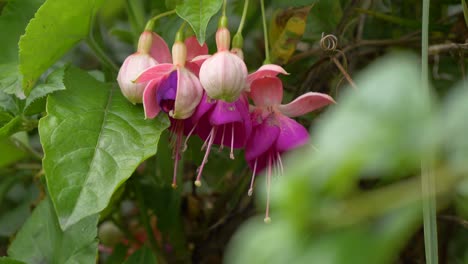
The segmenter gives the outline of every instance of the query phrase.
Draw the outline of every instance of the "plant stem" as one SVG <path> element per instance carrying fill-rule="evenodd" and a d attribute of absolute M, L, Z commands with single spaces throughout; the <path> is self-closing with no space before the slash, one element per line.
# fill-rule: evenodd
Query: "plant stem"
<path fill-rule="evenodd" d="M 148 21 L 145 27 L 145 31 L 151 31 L 153 30 L 155 21 L 163 17 L 177 13 L 176 12 L 176 10 L 174 9 L 166 12 L 164 12 L 155 16 L 149 20 Z"/>
<path fill-rule="evenodd" d="M 270 62 L 269 46 L 268 33 L 266 21 L 265 9 L 264 4 L 264 0 L 260 0 L 261 10 L 262 14 L 263 28 L 265 48 L 265 59 L 264 64 L 269 64 Z"/>
<path fill-rule="evenodd" d="M 242 34 L 243 26 L 244 26 L 247 12 L 249 3 L 249 0 L 245 0 L 244 3 L 244 5 L 241 19 L 237 32 L 237 34 Z"/>
<path fill-rule="evenodd" d="M 437 229 L 437 218 L 436 199 L 435 174 L 433 170 L 433 154 L 429 153 L 428 157 L 422 163 L 422 175 L 421 179 L 422 195 L 423 219 L 424 233 L 425 249 L 426 263 L 431 264 L 438 264 L 438 252 Z M 422 42 L 421 40 L 422 50 L 421 54 L 422 58 L 421 78 L 422 88 L 421 93 L 430 95 L 429 86 L 428 61 L 428 55 L 429 45 L 428 41 L 429 31 L 429 12 L 430 0 L 423 0 L 422 33 Z"/>
<path fill-rule="evenodd" d="M 119 67 L 111 60 L 94 39 L 91 35 L 87 38 L 86 42 L 91 49 L 95 54 L 99 61 L 106 66 L 116 73 L 119 71 Z"/>
<path fill-rule="evenodd" d="M 226 16 L 227 2 L 227 0 L 224 0 L 223 3 L 223 8 L 222 15 L 225 16 Z"/>

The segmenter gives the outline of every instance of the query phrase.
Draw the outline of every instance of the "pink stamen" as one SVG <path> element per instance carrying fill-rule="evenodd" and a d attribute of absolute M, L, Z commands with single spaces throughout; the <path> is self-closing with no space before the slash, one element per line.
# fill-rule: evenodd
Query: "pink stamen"
<path fill-rule="evenodd" d="M 277 154 L 277 162 L 278 162 L 281 174 L 282 176 L 284 173 L 284 169 L 280 153 L 279 152 L 275 153 Z"/>
<path fill-rule="evenodd" d="M 231 146 L 230 155 L 230 159 L 234 160 L 235 159 L 233 151 L 234 141 L 234 122 L 232 125 L 231 140 Z"/>
<path fill-rule="evenodd" d="M 212 132 L 214 128 L 213 126 L 212 130 L 208 136 L 204 142 L 204 143 L 201 148 L 201 152 L 202 151 L 206 148 L 208 143 L 211 139 L 212 134 L 211 132 Z"/>
<path fill-rule="evenodd" d="M 185 142 L 184 140 L 184 145 L 182 151 L 183 152 L 185 152 L 187 148 L 188 144 L 187 144 L 190 137 L 192 135 L 196 128 L 198 124 L 198 121 L 190 131 L 186 137 Z"/>
<path fill-rule="evenodd" d="M 255 179 L 256 173 L 257 164 L 257 160 L 256 158 L 254 165 L 253 172 L 251 180 L 250 187 L 248 191 L 248 196 L 252 196 L 253 192 L 253 187 Z"/>
<path fill-rule="evenodd" d="M 271 222 L 271 218 L 269 216 L 270 198 L 271 177 L 271 164 L 272 166 L 271 156 L 268 157 L 268 161 L 267 180 L 267 200 L 265 216 L 264 221 L 265 223 L 269 223 Z"/>
<path fill-rule="evenodd" d="M 218 127 L 214 126 L 211 131 L 210 135 L 209 136 L 209 141 L 207 147 L 202 163 L 199 168 L 198 170 L 198 174 L 196 180 L 194 184 L 198 187 L 202 186 L 201 185 L 201 177 L 204 166 L 207 162 L 207 159 L 209 155 L 216 133 L 217 128 Z"/>
<path fill-rule="evenodd" d="M 177 176 L 178 162 L 180 158 L 179 153 L 181 146 L 182 137 L 183 133 L 183 121 L 177 121 L 174 133 L 176 137 L 175 144 L 173 147 L 174 159 L 174 168 L 172 186 L 173 188 L 177 188 Z"/>
<path fill-rule="evenodd" d="M 221 139 L 221 143 L 218 151 L 221 152 L 224 147 L 224 139 L 226 126 L 224 123 L 223 128 L 223 130 Z"/>

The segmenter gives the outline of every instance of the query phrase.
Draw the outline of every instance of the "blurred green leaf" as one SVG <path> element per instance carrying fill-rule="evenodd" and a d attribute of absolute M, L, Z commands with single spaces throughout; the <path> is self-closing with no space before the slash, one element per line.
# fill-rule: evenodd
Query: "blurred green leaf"
<path fill-rule="evenodd" d="M 64 1 L 60 0 L 47 0 L 41 7 L 26 28 L 26 33 L 20 38 L 19 45 L 20 70 L 23 76 L 22 84 L 25 93 L 28 95 L 39 77 L 71 48 L 81 40 L 87 37 L 90 26 L 91 19 L 102 3 L 102 0 L 91 0 L 87 1 L 77 0 Z"/>
<path fill-rule="evenodd" d="M 85 218 L 73 225 L 66 231 L 62 231 L 59 224 L 52 203 L 48 197 L 36 207 L 31 216 L 19 232 L 8 250 L 8 255 L 14 258 L 25 262 L 29 264 L 52 263 L 62 263 L 66 264 L 77 263 L 93 263 L 96 261 L 97 247 L 98 241 L 96 240 L 98 215 L 92 215 Z"/>
<path fill-rule="evenodd" d="M 65 71 L 64 82 L 67 90 L 55 92 L 48 97 L 47 108 L 48 115 L 40 121 L 39 131 L 45 155 L 43 162 L 51 198 L 54 203 L 61 226 L 65 229 L 85 217 L 99 212 L 107 206 L 113 193 L 124 181 L 128 179 L 139 164 L 148 157 L 155 154 L 160 132 L 168 127 L 168 121 L 163 117 L 156 120 L 144 120 L 144 114 L 141 107 L 132 105 L 121 95 L 120 90 L 98 81 L 82 71 L 72 67 Z M 79 141 L 70 139 L 71 134 Z"/>
<path fill-rule="evenodd" d="M 304 34 L 304 38 L 309 38 L 313 40 L 319 40 L 323 32 L 326 33 L 330 33 L 334 32 L 342 17 L 343 10 L 341 4 L 339 0 L 329 0 L 327 1 L 311 1 L 307 4 L 315 3 L 314 7 L 312 8 L 308 17 L 307 22 L 306 30 Z"/>
<path fill-rule="evenodd" d="M 205 42 L 206 30 L 209 20 L 218 12 L 222 5 L 223 1 L 221 0 L 185 0 L 184 2 L 176 6 L 176 11 L 179 16 L 186 21 L 193 29 L 197 37 L 199 43 L 201 44 Z"/>
<path fill-rule="evenodd" d="M 21 92 L 21 76 L 18 67 L 18 42 L 21 36 L 24 32 L 27 24 L 44 0 L 23 0 L 21 1 L 9 1 L 3 9 L 0 19 L 0 28 L 2 29 L 0 32 L 1 45 L 0 52 L 0 91 L 6 92 L 10 94 L 17 94 Z"/>
<path fill-rule="evenodd" d="M 0 92 L 0 110 L 10 113 L 14 115 L 19 114 L 20 110 L 18 105 L 17 105 L 15 96 L 7 94 L 1 91 Z"/>
<path fill-rule="evenodd" d="M 462 5 L 463 9 L 463 12 L 466 26 L 468 27 L 468 5 L 466 1 L 467 0 L 461 0 Z"/>
<path fill-rule="evenodd" d="M 0 168 L 5 167 L 27 156 L 25 152 L 21 150 L 7 137 L 2 137 L 4 138 L 0 138 L 0 149 L 3 151 L 0 151 Z"/>
<path fill-rule="evenodd" d="M 23 120 L 22 116 L 16 116 L 7 123 L 0 128 L 0 138 L 8 137 L 9 136 L 15 133 L 23 130 Z"/>
<path fill-rule="evenodd" d="M 143 264 L 141 263 L 148 264 L 157 264 L 157 260 L 156 258 L 150 249 L 145 246 L 143 246 L 143 247 L 130 256 L 124 263 L 125 264 Z"/>
<path fill-rule="evenodd" d="M 11 258 L 5 257 L 0 257 L 0 264 L 25 264 L 24 262 L 16 260 Z"/>

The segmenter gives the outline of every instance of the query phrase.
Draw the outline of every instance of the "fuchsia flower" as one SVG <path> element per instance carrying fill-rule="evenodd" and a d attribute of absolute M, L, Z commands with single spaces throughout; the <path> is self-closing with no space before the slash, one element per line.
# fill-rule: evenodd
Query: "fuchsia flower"
<path fill-rule="evenodd" d="M 283 88 L 281 80 L 277 76 L 278 73 L 287 74 L 281 66 L 273 65 L 264 65 L 256 72 L 248 76 L 248 82 L 250 85 L 250 96 L 255 105 L 251 111 L 252 133 L 247 142 L 245 148 L 245 157 L 253 172 L 251 183 L 249 190 L 249 195 L 252 194 L 255 177 L 257 173 L 267 169 L 267 174 L 268 196 L 271 180 L 272 168 L 277 167 L 282 171 L 282 166 L 281 155 L 285 152 L 299 147 L 307 143 L 309 139 L 308 131 L 301 125 L 290 117 L 297 117 L 335 102 L 330 96 L 322 93 L 309 92 L 299 97 L 292 102 L 285 105 L 281 104 L 283 93 Z M 265 221 L 270 221 L 269 214 L 269 197 L 268 197 Z"/>
<path fill-rule="evenodd" d="M 121 67 L 118 74 L 117 80 L 124 96 L 133 104 L 142 102 L 142 97 L 144 89 L 147 83 L 134 83 L 133 81 L 145 70 L 160 63 L 170 62 L 170 56 L 168 47 L 162 38 L 154 32 L 145 31 L 140 35 L 137 52 L 127 57 Z"/>
<path fill-rule="evenodd" d="M 222 100 L 218 100 L 210 99 L 205 93 L 197 109 L 191 119 L 194 126 L 190 134 L 195 131 L 204 142 L 202 149 L 206 148 L 206 151 L 201 165 L 200 165 L 195 183 L 196 186 L 201 186 L 201 177 L 204 165 L 205 165 L 213 144 L 221 145 L 220 150 L 225 146 L 230 147 L 230 158 L 234 159 L 233 148 L 243 148 L 250 134 L 251 130 L 251 125 L 249 113 L 249 107 L 247 99 L 245 95 L 241 95 L 236 101 L 229 103 Z"/>
<path fill-rule="evenodd" d="M 167 63 L 159 64 L 148 69 L 139 76 L 136 81 L 139 83 L 147 83 L 143 95 L 143 101 L 146 118 L 154 118 L 162 111 L 168 113 L 171 120 L 171 145 L 173 149 L 174 166 L 173 187 L 176 187 L 176 179 L 178 162 L 180 155 L 182 144 L 182 138 L 186 127 L 187 119 L 191 117 L 201 100 L 203 93 L 203 88 L 197 76 L 200 62 L 194 60 L 196 56 L 207 54 L 208 50 L 206 45 L 201 46 L 192 38 L 187 38 L 184 44 L 177 38 L 172 48 L 172 63 Z"/>
<path fill-rule="evenodd" d="M 200 81 L 209 97 L 215 99 L 220 99 L 226 102 L 233 102 L 237 100 L 241 94 L 246 88 L 247 68 L 242 58 L 234 54 L 229 51 L 230 41 L 230 35 L 229 31 L 225 26 L 218 29 L 216 36 L 216 42 L 218 51 L 215 54 L 204 61 L 200 69 Z"/>

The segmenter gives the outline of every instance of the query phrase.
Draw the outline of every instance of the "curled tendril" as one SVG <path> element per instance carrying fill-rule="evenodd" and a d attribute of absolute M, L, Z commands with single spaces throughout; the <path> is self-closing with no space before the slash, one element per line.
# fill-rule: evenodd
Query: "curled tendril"
<path fill-rule="evenodd" d="M 334 35 L 333 34 L 329 34 L 324 36 L 324 33 L 322 33 L 322 36 L 320 40 L 320 47 L 325 51 L 336 51 L 338 44 L 338 38 Z"/>

